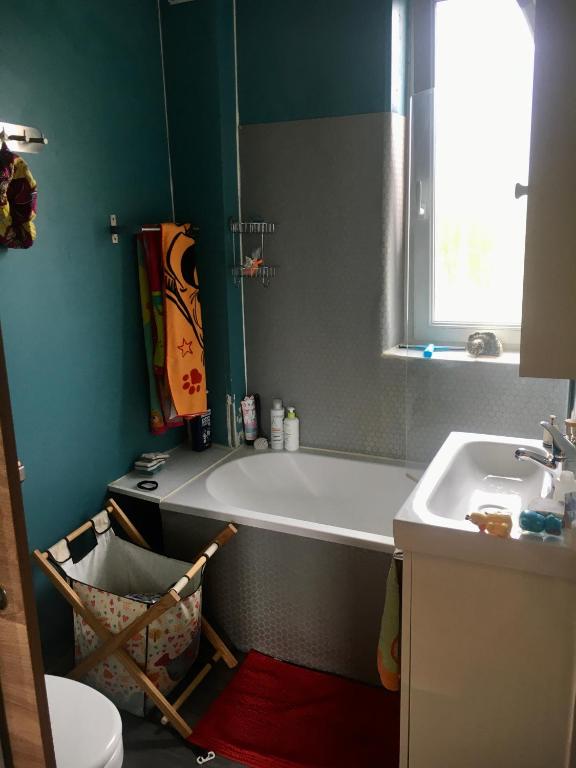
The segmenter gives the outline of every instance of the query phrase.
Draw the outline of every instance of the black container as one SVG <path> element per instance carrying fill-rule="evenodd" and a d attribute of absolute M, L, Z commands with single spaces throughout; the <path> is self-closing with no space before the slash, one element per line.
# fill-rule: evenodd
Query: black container
<path fill-rule="evenodd" d="M 189 439 L 193 450 L 198 451 L 203 451 L 211 446 L 211 411 L 209 410 L 194 417 L 188 421 Z"/>

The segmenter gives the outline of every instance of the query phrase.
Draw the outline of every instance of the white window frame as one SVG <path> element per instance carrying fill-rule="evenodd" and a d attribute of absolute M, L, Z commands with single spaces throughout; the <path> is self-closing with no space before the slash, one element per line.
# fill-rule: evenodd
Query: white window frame
<path fill-rule="evenodd" d="M 434 121 L 434 24 L 436 3 L 444 0 L 414 0 L 412 18 L 410 126 L 409 198 L 408 234 L 407 329 L 409 342 L 421 344 L 425 343 L 464 344 L 471 332 L 482 330 L 496 331 L 508 350 L 518 350 L 520 343 L 520 325 L 487 325 L 483 323 L 460 323 L 434 322 L 432 318 L 434 250 L 434 202 L 433 198 L 434 146 L 433 128 Z"/>

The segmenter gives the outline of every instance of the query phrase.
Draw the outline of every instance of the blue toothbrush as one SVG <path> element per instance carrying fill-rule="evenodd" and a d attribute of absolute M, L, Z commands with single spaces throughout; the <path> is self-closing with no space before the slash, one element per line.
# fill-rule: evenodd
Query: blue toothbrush
<path fill-rule="evenodd" d="M 426 345 L 410 345 L 402 344 L 398 345 L 400 349 L 411 349 L 421 351 L 423 352 L 423 357 L 428 359 L 432 357 L 435 352 L 461 351 L 465 351 L 465 347 L 446 346 L 436 345 L 431 343 Z"/>

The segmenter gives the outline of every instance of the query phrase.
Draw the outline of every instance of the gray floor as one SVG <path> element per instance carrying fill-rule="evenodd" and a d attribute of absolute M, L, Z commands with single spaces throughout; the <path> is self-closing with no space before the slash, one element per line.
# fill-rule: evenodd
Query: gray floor
<path fill-rule="evenodd" d="M 164 727 L 159 724 L 157 715 L 145 720 L 122 711 L 125 758 L 122 768 L 193 768 L 196 764 L 194 754 L 179 735 L 169 727 Z M 203 682 L 181 710 L 183 716 L 192 727 L 200 719 L 211 703 L 225 687 L 234 674 L 234 670 L 229 670 L 221 661 Z M 238 768 L 241 764 L 218 757 L 204 765 L 208 768 Z"/>

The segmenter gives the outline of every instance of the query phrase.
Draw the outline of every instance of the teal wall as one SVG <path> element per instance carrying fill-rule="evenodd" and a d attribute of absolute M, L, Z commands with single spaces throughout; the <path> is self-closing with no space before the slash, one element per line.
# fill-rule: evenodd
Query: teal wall
<path fill-rule="evenodd" d="M 171 446 L 181 439 L 179 431 L 158 439 L 149 434 L 146 380 L 132 231 L 141 223 L 171 218 L 169 173 L 156 0 L 103 0 L 97 4 L 67 0 L 21 0 L 6 12 L 0 32 L 0 120 L 39 126 L 51 140 L 42 154 L 26 156 L 39 184 L 38 242 L 28 252 L 0 251 L 0 307 L 19 452 L 29 475 L 23 487 L 30 546 L 47 546 L 99 507 L 108 481 L 126 471 L 139 451 Z M 233 0 L 203 0 L 172 6 L 161 0 L 176 219 L 199 224 L 200 273 L 207 354 L 207 375 L 216 441 L 227 441 L 225 395 L 243 396 L 245 381 L 241 293 L 230 278 L 233 254 L 228 218 L 237 216 L 236 120 Z M 238 0 L 238 32 L 241 121 L 251 123 L 390 110 L 393 106 L 392 0 L 290 2 Z M 59 600 L 35 573 L 45 645 L 54 647 L 68 625 Z M 118 246 L 112 245 L 107 229 L 109 213 L 116 213 L 127 230 Z"/>
<path fill-rule="evenodd" d="M 203 0 L 171 6 L 163 0 L 162 15 L 169 125 L 176 212 L 176 220 L 193 221 L 200 226 L 199 245 L 199 274 L 207 355 L 207 382 L 209 390 L 209 404 L 212 408 L 214 437 L 219 442 L 227 442 L 225 401 L 227 394 L 235 394 L 237 403 L 245 393 L 244 353 L 241 291 L 232 284 L 231 269 L 233 264 L 232 237 L 228 228 L 228 219 L 238 217 L 236 135 L 236 114 L 233 0 Z"/>
<path fill-rule="evenodd" d="M 0 33 L 0 120 L 37 126 L 45 132 L 50 142 L 41 155 L 25 155 L 39 184 L 38 240 L 30 251 L 0 251 L 0 318 L 3 330 L 19 454 L 29 474 L 23 488 L 30 546 L 46 547 L 99 508 L 108 481 L 124 473 L 140 451 L 171 446 L 181 438 L 180 430 L 165 438 L 153 438 L 148 431 L 146 375 L 139 312 L 137 277 L 132 237 L 126 234 L 118 246 L 112 245 L 107 229 L 109 213 L 116 213 L 125 225 L 170 218 L 170 197 L 156 0 L 102 0 L 95 2 L 20 0 L 5 10 Z M 36 575 L 45 646 L 63 634 L 62 600 Z"/>
<path fill-rule="evenodd" d="M 405 12 L 403 0 L 273 0 L 238 0 L 237 7 L 240 124 L 261 123 L 404 110 L 404 99 L 398 97 L 397 47 L 391 44 L 393 8 Z"/>
<path fill-rule="evenodd" d="M 407 97 L 409 62 L 409 49 L 408 42 L 410 5 L 408 0 L 392 0 L 392 13 L 390 53 L 390 79 L 391 87 L 390 110 L 403 115 L 407 112 Z"/>

